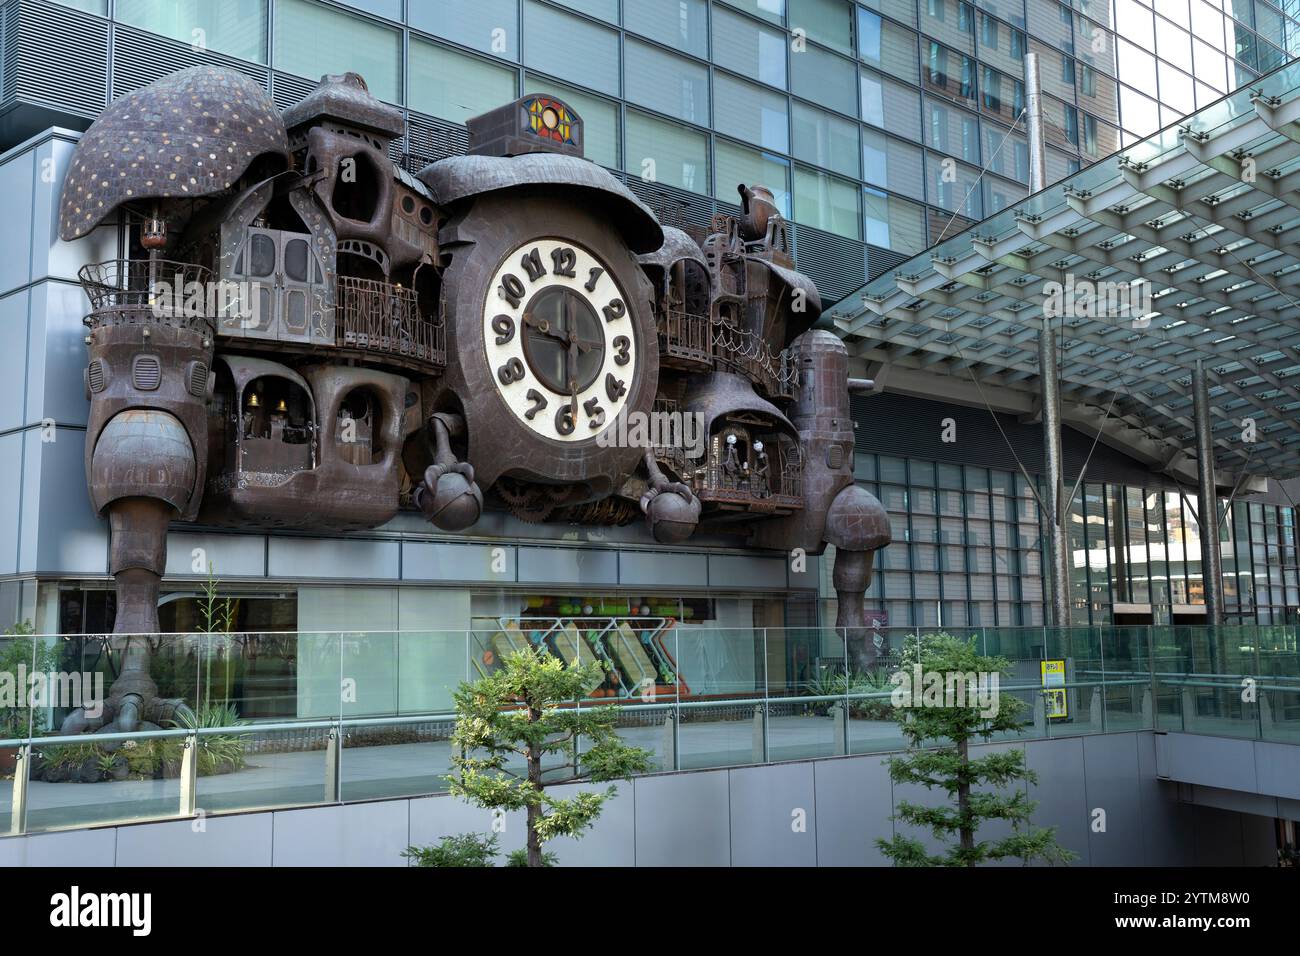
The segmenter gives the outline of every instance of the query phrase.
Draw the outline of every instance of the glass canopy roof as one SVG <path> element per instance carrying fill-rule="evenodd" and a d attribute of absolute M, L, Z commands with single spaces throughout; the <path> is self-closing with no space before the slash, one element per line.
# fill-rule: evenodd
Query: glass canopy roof
<path fill-rule="evenodd" d="M 1067 424 L 1084 423 L 1121 446 L 1127 433 L 1160 450 L 1153 464 L 1166 469 L 1194 454 L 1191 370 L 1199 358 L 1208 372 L 1217 466 L 1226 473 L 1285 479 L 1300 474 L 1300 116 L 1300 61 L 1295 61 L 1150 137 L 1004 210 L 875 279 L 827 312 L 853 353 L 867 360 L 1038 395 L 1037 337 L 1045 319 L 1058 333 L 1063 415 Z M 1145 307 L 1137 314 L 1113 294 L 1124 290 Z M 1091 284 L 1097 295 L 1071 299 L 1069 292 Z"/>

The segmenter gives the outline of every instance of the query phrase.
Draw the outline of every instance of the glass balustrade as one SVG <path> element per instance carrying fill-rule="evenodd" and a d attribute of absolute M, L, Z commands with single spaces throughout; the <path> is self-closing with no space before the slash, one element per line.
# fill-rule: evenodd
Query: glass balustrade
<path fill-rule="evenodd" d="M 0 835 L 215 814 L 444 793 L 454 772 L 455 695 L 462 684 L 499 671 L 509 653 L 533 647 L 566 661 L 603 662 L 607 677 L 569 708 L 617 706 L 617 732 L 626 743 L 649 751 L 652 773 L 901 751 L 908 745 L 898 722 L 897 698 L 914 676 L 904 650 L 916 629 L 874 629 L 651 626 L 576 618 L 509 622 L 489 631 L 91 635 L 6 635 L 0 638 Z M 1300 663 L 1295 626 L 1223 627 L 960 628 L 949 632 L 1006 661 L 997 690 L 1020 701 L 1019 726 L 993 739 L 1011 741 L 1156 729 L 1300 744 Z M 569 758 L 556 756 L 545 766 L 558 777 Z M 154 689 L 139 693 L 141 677 Z M 507 768 L 522 771 L 522 756 Z"/>

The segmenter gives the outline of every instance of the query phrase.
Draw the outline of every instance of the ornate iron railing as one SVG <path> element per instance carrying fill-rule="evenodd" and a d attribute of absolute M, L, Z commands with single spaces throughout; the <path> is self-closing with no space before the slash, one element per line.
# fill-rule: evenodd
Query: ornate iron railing
<path fill-rule="evenodd" d="M 708 316 L 679 310 L 669 310 L 663 315 L 659 324 L 660 355 L 705 364 L 712 364 L 712 345 L 713 337 L 710 333 Z"/>
<path fill-rule="evenodd" d="M 216 320 L 222 309 L 230 305 L 230 299 L 213 279 L 212 271 L 200 265 L 161 259 L 117 259 L 83 266 L 78 273 L 80 283 L 91 304 L 91 311 L 83 321 L 91 329 L 106 325 L 163 325 L 215 334 Z"/>
<path fill-rule="evenodd" d="M 798 367 L 790 360 L 787 352 L 773 352 L 762 338 L 750 331 L 730 325 L 720 320 L 715 320 L 712 329 L 712 343 L 717 360 L 751 378 L 772 398 L 793 398 L 799 383 Z"/>
<path fill-rule="evenodd" d="M 409 358 L 440 367 L 446 365 L 445 326 L 441 323 L 428 320 L 421 314 L 415 291 L 384 282 L 348 276 L 338 276 L 337 284 L 336 345 L 380 352 Z"/>

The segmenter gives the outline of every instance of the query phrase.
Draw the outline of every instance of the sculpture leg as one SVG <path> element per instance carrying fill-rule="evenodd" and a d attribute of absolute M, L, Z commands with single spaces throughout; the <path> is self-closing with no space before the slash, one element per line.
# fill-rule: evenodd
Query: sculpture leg
<path fill-rule="evenodd" d="M 701 511 L 701 503 L 690 487 L 680 482 L 670 482 L 656 461 L 653 450 L 648 448 L 643 456 L 648 478 L 648 488 L 639 501 L 652 534 L 658 542 L 668 544 L 683 542 L 691 536 L 699 522 Z"/>
<path fill-rule="evenodd" d="M 61 727 L 64 733 L 92 731 L 125 732 L 155 727 L 160 719 L 173 720 L 193 713 L 182 701 L 160 699 L 157 686 L 150 674 L 151 640 L 159 631 L 157 608 L 161 579 L 165 566 L 167 525 L 174 511 L 171 505 L 157 498 L 133 497 L 116 500 L 108 507 L 111 533 L 110 568 L 115 577 L 117 602 L 113 648 L 121 654 L 121 668 L 98 717 L 90 720 L 80 708 L 68 716 Z"/>
<path fill-rule="evenodd" d="M 426 469 L 423 479 L 413 491 L 413 501 L 431 523 L 445 531 L 460 531 L 473 525 L 482 514 L 484 496 L 474 480 L 474 468 L 467 462 L 458 461 L 451 448 L 452 428 L 463 430 L 463 420 L 456 416 L 437 414 L 431 419 L 430 426 L 433 432 L 435 449 L 434 463 Z"/>
<path fill-rule="evenodd" d="M 875 551 L 853 551 L 837 548 L 833 568 L 833 582 L 837 598 L 836 627 L 845 630 L 848 660 L 852 670 L 859 672 L 871 669 L 888 649 L 883 643 L 878 646 L 866 621 L 864 592 L 870 584 Z"/>

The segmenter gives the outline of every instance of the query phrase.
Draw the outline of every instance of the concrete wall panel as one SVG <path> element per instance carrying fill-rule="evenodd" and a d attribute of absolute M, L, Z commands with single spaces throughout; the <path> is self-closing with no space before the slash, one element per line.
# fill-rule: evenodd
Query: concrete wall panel
<path fill-rule="evenodd" d="M 731 863 L 729 817 L 728 771 L 720 770 L 676 775 L 665 775 L 639 778 L 633 781 L 635 805 L 645 809 L 636 816 L 636 859 L 639 866 L 727 866 Z"/>
<path fill-rule="evenodd" d="M 811 762 L 801 762 L 730 770 L 730 813 L 731 863 L 736 866 L 817 866 L 817 832 L 814 766 Z"/>

